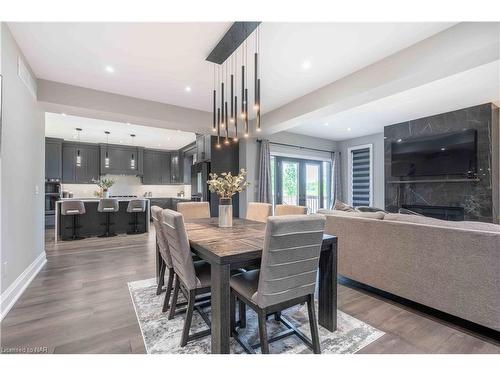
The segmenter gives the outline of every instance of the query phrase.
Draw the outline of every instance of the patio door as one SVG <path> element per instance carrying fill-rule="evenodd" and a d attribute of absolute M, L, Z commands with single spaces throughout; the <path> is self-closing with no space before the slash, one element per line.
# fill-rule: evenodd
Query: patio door
<path fill-rule="evenodd" d="M 322 166 L 323 162 L 314 160 L 297 159 L 285 157 L 281 157 L 275 156 L 273 165 L 275 169 L 274 172 L 275 195 L 274 200 L 277 204 L 299 205 L 308 207 L 308 213 L 314 213 L 323 206 L 325 192 L 324 179 L 324 172 Z"/>

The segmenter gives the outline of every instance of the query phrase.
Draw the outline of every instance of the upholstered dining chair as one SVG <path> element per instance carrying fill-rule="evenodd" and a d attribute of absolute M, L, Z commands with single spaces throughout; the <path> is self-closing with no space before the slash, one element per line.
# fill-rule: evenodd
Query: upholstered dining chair
<path fill-rule="evenodd" d="M 267 203 L 253 202 L 249 202 L 247 208 L 246 219 L 256 221 L 262 222 L 266 222 L 268 217 L 272 215 L 272 204 Z"/>
<path fill-rule="evenodd" d="M 178 202 L 177 205 L 177 212 L 183 214 L 184 220 L 197 219 L 210 218 L 210 207 L 209 202 Z"/>
<path fill-rule="evenodd" d="M 275 216 L 290 215 L 303 215 L 307 214 L 307 206 L 291 205 L 279 204 L 275 206 Z"/>
<path fill-rule="evenodd" d="M 255 347 L 260 346 L 263 354 L 269 353 L 269 341 L 276 341 L 281 335 L 268 340 L 266 325 L 266 317 L 270 314 L 275 314 L 275 318 L 286 326 L 291 331 L 287 335 L 294 333 L 317 354 L 321 353 L 314 303 L 314 293 L 325 222 L 325 217 L 321 215 L 291 215 L 270 217 L 267 222 L 260 270 L 253 270 L 230 277 L 231 295 L 231 328 L 235 339 L 243 346 L 246 351 L 251 353 Z M 251 345 L 238 336 L 235 321 L 235 311 L 236 299 L 240 300 L 240 320 L 245 320 L 246 304 L 258 314 L 260 345 Z M 308 312 L 312 341 L 292 325 L 280 312 L 287 308 L 307 302 Z"/>
<path fill-rule="evenodd" d="M 166 287 L 166 293 L 162 310 L 164 312 L 168 311 L 175 272 L 173 267 L 172 260 L 165 234 L 161 223 L 163 219 L 163 209 L 158 206 L 151 206 L 151 215 L 153 219 L 153 223 L 156 233 L 156 240 L 159 252 L 163 261 L 160 267 L 160 275 L 157 290 L 157 295 L 161 294 L 164 282 L 166 272 L 168 271 L 168 281 Z"/>
<path fill-rule="evenodd" d="M 210 329 L 189 335 L 194 310 L 196 309 L 208 326 L 212 326 L 207 315 L 200 306 L 196 304 L 196 296 L 198 295 L 210 293 L 210 282 L 211 276 L 210 269 L 210 265 L 204 261 L 194 262 L 192 256 L 182 213 L 166 209 L 163 212 L 163 219 L 162 223 L 163 231 L 166 237 L 172 260 L 173 267 L 175 272 L 175 282 L 168 319 L 173 319 L 177 305 L 179 289 L 187 300 L 187 306 L 180 346 L 184 346 L 190 341 L 210 334 Z"/>

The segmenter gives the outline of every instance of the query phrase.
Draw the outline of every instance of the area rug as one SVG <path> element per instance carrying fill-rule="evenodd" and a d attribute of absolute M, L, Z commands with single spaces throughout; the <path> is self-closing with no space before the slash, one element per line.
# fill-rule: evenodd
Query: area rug
<path fill-rule="evenodd" d="M 156 279 L 149 279 L 128 283 L 130 293 L 144 341 L 147 353 L 154 354 L 210 354 L 210 336 L 190 342 L 184 347 L 179 347 L 184 320 L 184 314 L 177 315 L 174 319 L 169 321 L 166 314 L 161 311 L 164 295 L 156 296 Z M 319 333 L 322 353 L 353 354 L 385 334 L 381 331 L 341 311 L 338 311 L 337 330 L 332 333 L 320 326 Z M 292 354 L 303 353 L 311 353 L 310 349 L 298 338 L 294 335 L 270 344 L 270 353 L 288 353 Z M 285 310 L 283 314 L 306 335 L 310 336 L 307 308 L 305 304 Z M 251 344 L 258 342 L 259 338 L 258 333 L 257 317 L 251 309 L 247 309 L 247 325 L 245 329 L 238 332 Z M 207 329 L 206 324 L 195 310 L 191 329 L 191 333 Z M 270 318 L 267 325 L 269 338 L 287 328 Z M 235 340 L 231 338 L 231 353 L 244 353 L 243 349 Z M 210 307 L 205 309 L 210 317 Z"/>

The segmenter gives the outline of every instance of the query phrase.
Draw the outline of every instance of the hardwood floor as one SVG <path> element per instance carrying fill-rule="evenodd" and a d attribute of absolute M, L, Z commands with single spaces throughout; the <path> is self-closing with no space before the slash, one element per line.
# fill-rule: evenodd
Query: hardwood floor
<path fill-rule="evenodd" d="M 154 231 L 147 234 L 132 236 L 119 236 L 112 238 L 94 238 L 76 241 L 53 243 L 52 232 L 47 232 L 46 248 L 47 263 L 9 313 L 1 323 L 1 344 L 3 350 L 19 347 L 43 347 L 50 353 L 145 353 L 142 337 L 128 290 L 127 282 L 154 277 L 155 268 L 155 254 Z M 358 353 L 500 353 L 500 342 L 441 320 L 371 293 L 339 284 L 339 309 L 385 332 L 384 336 L 363 349 Z"/>

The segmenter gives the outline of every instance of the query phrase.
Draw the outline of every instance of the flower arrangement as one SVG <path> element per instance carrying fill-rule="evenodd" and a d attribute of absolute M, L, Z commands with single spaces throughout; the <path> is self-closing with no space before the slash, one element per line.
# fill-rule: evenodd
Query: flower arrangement
<path fill-rule="evenodd" d="M 111 179 L 106 179 L 104 178 L 99 180 L 95 180 L 92 182 L 96 183 L 99 189 L 99 191 L 95 192 L 95 195 L 101 197 L 105 195 L 108 191 L 109 188 L 114 185 L 115 181 Z"/>
<path fill-rule="evenodd" d="M 246 177 L 247 173 L 245 169 L 241 169 L 237 176 L 233 176 L 231 172 L 224 172 L 219 176 L 214 173 L 209 173 L 210 180 L 207 181 L 210 191 L 217 194 L 220 198 L 230 198 L 237 193 L 243 192 L 250 183 L 246 181 Z"/>

